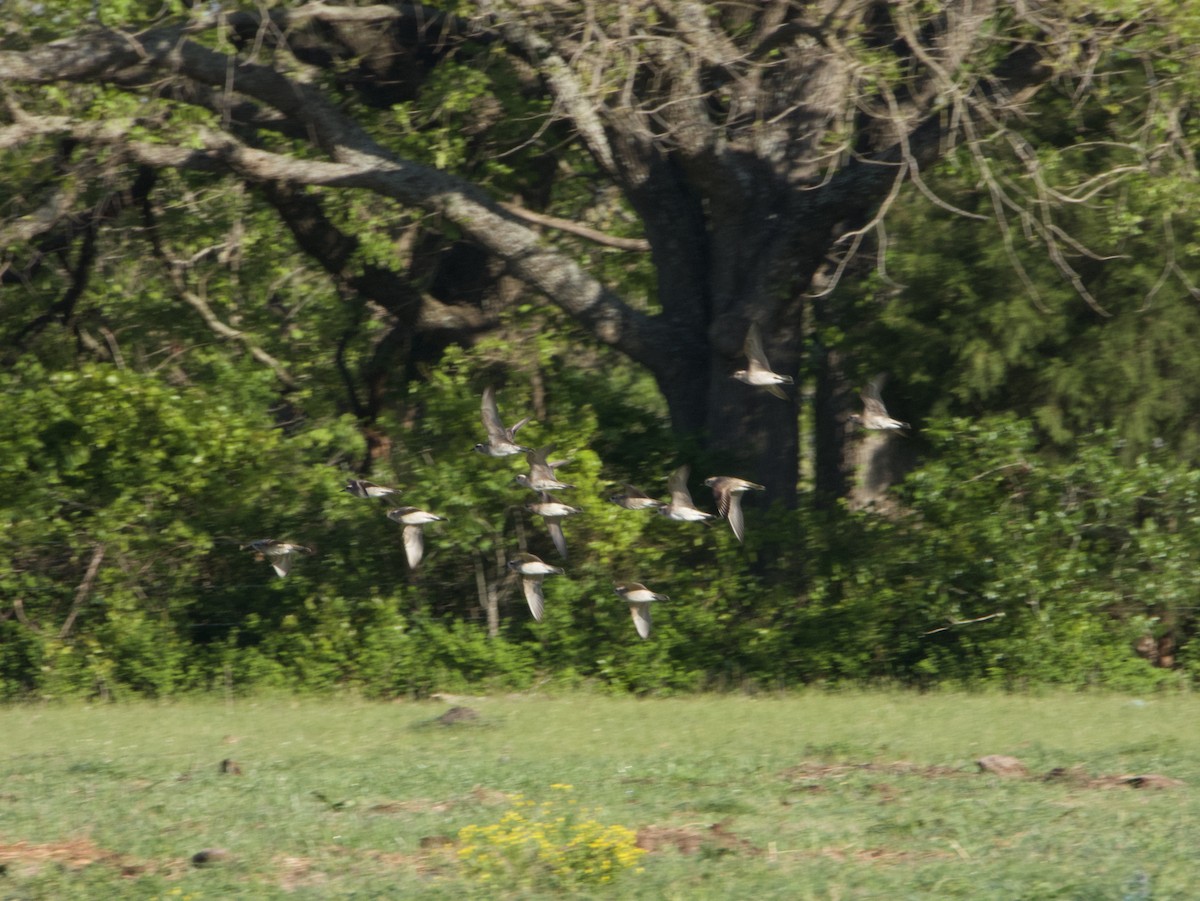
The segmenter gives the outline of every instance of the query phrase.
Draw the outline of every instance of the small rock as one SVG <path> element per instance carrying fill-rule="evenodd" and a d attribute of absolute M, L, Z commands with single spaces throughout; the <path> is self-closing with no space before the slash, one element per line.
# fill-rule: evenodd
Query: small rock
<path fill-rule="evenodd" d="M 1184 783 L 1180 780 L 1158 774 L 1142 774 L 1123 777 L 1119 778 L 1122 784 L 1139 789 L 1161 789 L 1182 787 Z"/>
<path fill-rule="evenodd" d="M 199 867 L 206 866 L 229 860 L 229 852 L 221 848 L 208 848 L 195 853 L 191 858 L 191 863 L 195 866 Z"/>
<path fill-rule="evenodd" d="M 976 761 L 980 771 L 1002 776 L 1028 776 L 1028 771 L 1024 764 L 1017 758 L 1005 755 L 986 755 Z"/>
<path fill-rule="evenodd" d="M 470 708 L 461 706 L 454 706 L 447 711 L 435 720 L 444 725 L 452 725 L 460 723 L 476 721 L 480 718 L 478 712 Z"/>

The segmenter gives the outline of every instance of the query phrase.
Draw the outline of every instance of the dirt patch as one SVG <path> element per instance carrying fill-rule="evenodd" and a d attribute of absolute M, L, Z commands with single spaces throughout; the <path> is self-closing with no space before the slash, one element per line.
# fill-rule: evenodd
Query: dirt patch
<path fill-rule="evenodd" d="M 638 830 L 636 845 L 649 853 L 657 853 L 673 848 L 683 855 L 730 853 L 748 855 L 757 855 L 763 853 L 755 845 L 733 833 L 728 827 L 728 821 L 721 821 L 704 828 L 692 826 L 674 827 L 648 826 Z"/>
<path fill-rule="evenodd" d="M 323 885 L 328 881 L 328 875 L 315 867 L 314 861 L 308 858 L 289 856 L 280 856 L 273 859 L 279 871 L 279 886 L 287 891 L 291 891 Z"/>
<path fill-rule="evenodd" d="M 490 789 L 480 785 L 476 785 L 472 789 L 470 793 L 471 798 L 478 803 L 485 806 L 492 806 L 509 803 L 514 800 L 514 794 L 500 790 Z"/>
<path fill-rule="evenodd" d="M 384 802 L 373 805 L 367 808 L 367 812 L 373 814 L 443 813 L 448 811 L 455 806 L 455 802 L 450 800 L 436 801 L 429 799 L 408 799 L 410 800 Z"/>
<path fill-rule="evenodd" d="M 1012 756 L 992 754 L 979 758 L 976 762 L 980 771 L 1006 777 L 1028 777 L 1028 770 L 1022 761 Z"/>
<path fill-rule="evenodd" d="M 809 850 L 805 849 L 776 852 L 778 857 L 792 858 L 797 857 L 811 859 L 815 858 L 828 859 L 840 862 L 871 863 L 885 865 L 893 865 L 955 858 L 956 854 L 946 851 L 936 850 L 910 851 L 882 848 L 853 849 L 830 847 Z"/>
<path fill-rule="evenodd" d="M 475 710 L 471 708 L 463 706 L 451 707 L 434 721 L 447 726 L 468 723 L 478 722 L 480 718 L 480 714 Z"/>
<path fill-rule="evenodd" d="M 431 799 L 409 799 L 379 802 L 365 809 L 370 814 L 390 815 L 433 813 L 445 813 L 463 804 L 472 802 L 484 806 L 494 806 L 511 803 L 515 796 L 510 793 L 477 785 L 465 796 L 454 799 L 435 800 Z"/>
<path fill-rule="evenodd" d="M 1004 755 L 988 755 L 976 761 L 978 772 L 1093 789 L 1123 787 L 1139 789 L 1169 789 L 1184 786 L 1182 781 L 1159 774 L 1111 775 L 1094 776 L 1079 767 L 1057 767 L 1042 776 L 1031 776 L 1026 765 L 1017 758 Z M 793 783 L 795 789 L 815 791 L 825 790 L 819 783 L 823 780 L 834 780 L 855 774 L 879 774 L 891 776 L 914 776 L 922 778 L 962 777 L 971 775 L 969 771 L 955 767 L 918 765 L 907 762 L 851 764 L 828 764 L 817 762 L 805 762 L 781 771 L 780 776 Z M 872 786 L 887 799 L 893 788 Z"/>
<path fill-rule="evenodd" d="M 36 875 L 46 866 L 52 864 L 74 870 L 79 870 L 97 864 L 117 869 L 122 875 L 131 877 L 141 875 L 152 869 L 149 865 L 113 851 L 101 848 L 89 839 L 77 839 L 68 841 L 49 843 L 35 843 L 23 841 L 8 843 L 0 842 L 0 862 L 8 871 L 28 876 Z"/>
<path fill-rule="evenodd" d="M 431 876 L 441 874 L 452 868 L 456 864 L 455 850 L 457 843 L 453 841 L 446 844 L 435 844 L 416 853 L 372 851 L 365 852 L 370 860 L 389 868 L 410 868 L 424 876 Z M 424 838 L 421 843 L 424 847 Z"/>
<path fill-rule="evenodd" d="M 960 777 L 968 774 L 962 769 L 943 766 L 921 765 L 903 761 L 888 763 L 838 764 L 828 764 L 817 762 L 805 762 L 783 770 L 780 775 L 789 781 L 798 782 L 837 778 L 853 774 L 860 774 L 896 776 L 914 776 L 926 778 Z"/>

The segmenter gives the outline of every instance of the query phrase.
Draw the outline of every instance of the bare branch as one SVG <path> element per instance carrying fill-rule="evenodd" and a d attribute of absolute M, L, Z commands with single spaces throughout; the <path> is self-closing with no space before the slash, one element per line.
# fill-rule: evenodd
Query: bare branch
<path fill-rule="evenodd" d="M 67 638 L 70 633 L 81 608 L 91 591 L 92 587 L 105 553 L 105 545 L 97 543 L 94 547 L 93 554 L 82 581 L 78 586 L 69 612 L 58 634 L 60 640 Z"/>
<path fill-rule="evenodd" d="M 961 620 L 949 619 L 948 625 L 926 631 L 921 634 L 925 636 L 947 631 L 959 627 L 1006 617 L 1005 611 L 998 611 L 987 615 L 965 620 Z"/>
<path fill-rule="evenodd" d="M 532 211 L 511 203 L 500 202 L 501 207 L 516 216 L 527 221 L 573 234 L 599 244 L 622 250 L 642 252 L 646 252 L 652 249 L 648 240 L 641 238 L 628 238 L 610 235 L 577 222 Z"/>

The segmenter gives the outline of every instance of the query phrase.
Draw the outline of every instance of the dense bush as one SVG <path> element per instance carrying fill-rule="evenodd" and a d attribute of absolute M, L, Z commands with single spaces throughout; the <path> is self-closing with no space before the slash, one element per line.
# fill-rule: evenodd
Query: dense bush
<path fill-rule="evenodd" d="M 374 477 L 402 487 L 402 500 L 448 517 L 428 528 L 426 561 L 410 573 L 384 506 L 342 492 L 348 461 L 362 450 L 354 427 L 334 420 L 285 431 L 225 404 L 220 387 L 175 389 L 149 376 L 98 366 L 52 375 L 32 365 L 0 377 L 6 399 L 0 425 L 2 592 L 10 602 L 0 629 L 0 692 L 6 697 L 278 688 L 324 692 L 349 687 L 378 697 L 476 685 L 513 688 L 591 682 L 637 693 L 846 681 L 1023 685 L 1051 683 L 1148 688 L 1179 678 L 1133 654 L 1137 640 L 1166 641 L 1184 673 L 1193 673 L 1191 579 L 1200 542 L 1200 477 L 1164 455 L 1124 463 L 1111 435 L 1097 434 L 1070 460 L 1040 456 L 1030 427 L 1012 418 L 937 423 L 924 430 L 928 460 L 897 490 L 891 511 L 817 512 L 748 509 L 747 544 L 739 545 L 722 522 L 706 528 L 619 509 L 602 498 L 625 479 L 661 495 L 672 444 L 661 414 L 632 399 L 638 393 L 616 379 L 604 386 L 559 379 L 544 397 L 547 418 L 522 434 L 535 445 L 557 443 L 584 514 L 567 521 L 567 574 L 546 579 L 546 621 L 535 624 L 502 561 L 521 548 L 555 559 L 542 525 L 522 509 L 529 497 L 511 481 L 523 460 L 492 460 L 470 452 L 479 430 L 477 368 L 476 355 L 455 350 L 414 399 L 426 413 L 416 428 L 395 427 L 394 449 Z M 640 642 L 612 585 L 636 579 L 672 596 L 657 607 L 652 639 Z M 264 535 L 295 540 L 315 550 L 282 580 L 238 545 Z M 511 419 L 530 407 L 530 387 L 514 380 L 500 398 Z M 499 634 L 489 639 L 480 594 L 490 588 L 499 600 Z M 613 440 L 627 421 L 640 423 L 627 445 Z"/>

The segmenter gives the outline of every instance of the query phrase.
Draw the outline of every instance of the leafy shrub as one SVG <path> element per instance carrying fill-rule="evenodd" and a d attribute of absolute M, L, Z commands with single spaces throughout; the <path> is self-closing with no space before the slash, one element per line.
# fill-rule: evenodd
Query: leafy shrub
<path fill-rule="evenodd" d="M 572 798 L 563 805 L 551 801 L 535 802 L 517 794 L 510 807 L 494 824 L 465 826 L 459 832 L 458 860 L 468 875 L 491 886 L 561 891 L 579 890 L 587 886 L 609 883 L 622 872 L 635 867 L 646 852 L 636 845 L 637 832 L 624 826 L 603 824 L 596 817 L 596 811 L 577 809 Z M 552 785 L 562 794 L 569 793 L 573 787 L 566 785 Z"/>

